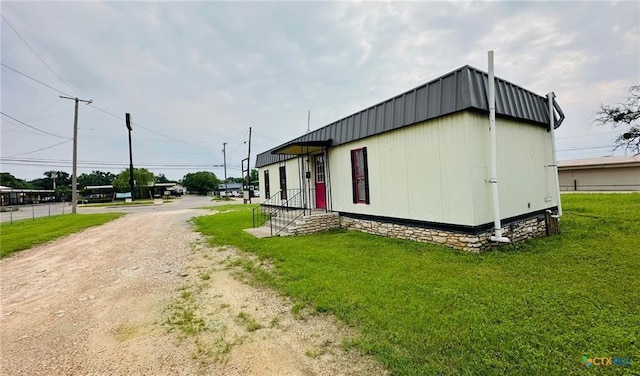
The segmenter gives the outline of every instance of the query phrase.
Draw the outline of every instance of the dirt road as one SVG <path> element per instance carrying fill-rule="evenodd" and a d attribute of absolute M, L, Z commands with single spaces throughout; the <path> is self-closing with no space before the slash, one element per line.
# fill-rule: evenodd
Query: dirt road
<path fill-rule="evenodd" d="M 0 261 L 0 330 L 0 373 L 4 375 L 101 374 L 118 375 L 123 374 L 290 375 L 385 374 L 383 368 L 373 360 L 342 349 L 342 340 L 353 334 L 329 317 L 292 313 L 290 302 L 272 291 L 246 283 L 237 264 L 248 261 L 248 257 L 231 248 L 212 249 L 190 228 L 188 218 L 207 213 L 199 209 L 170 210 L 133 213 L 110 223 L 22 252 Z"/>

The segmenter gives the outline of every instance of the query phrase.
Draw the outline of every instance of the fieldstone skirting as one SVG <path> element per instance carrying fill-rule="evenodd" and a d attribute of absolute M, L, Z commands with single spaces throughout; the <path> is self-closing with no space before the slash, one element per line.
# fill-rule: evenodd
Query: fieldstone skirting
<path fill-rule="evenodd" d="M 313 214 L 302 217 L 302 219 L 296 222 L 295 226 L 288 230 L 290 235 L 303 235 L 323 231 L 340 228 L 340 217 L 338 213 L 334 212 L 326 213 Z"/>
<path fill-rule="evenodd" d="M 367 233 L 383 236 L 444 245 L 470 252 L 477 253 L 495 247 L 501 243 L 490 242 L 489 238 L 493 235 L 493 231 L 489 230 L 478 234 L 466 234 L 458 232 L 415 226 L 341 216 L 340 221 L 340 226 L 345 229 L 361 231 Z M 530 238 L 546 236 L 546 223 L 544 215 L 538 216 L 503 225 L 503 236 L 508 237 L 512 243 L 521 242 Z"/>
<path fill-rule="evenodd" d="M 374 218 L 356 218 L 346 215 L 341 215 L 335 211 L 327 213 L 316 213 L 302 217 L 287 227 L 286 235 L 304 235 L 339 228 L 354 230 L 376 235 L 438 244 L 474 253 L 478 253 L 505 244 L 493 242 L 489 239 L 493 234 L 493 230 L 488 229 L 478 233 L 469 233 L 464 230 L 447 230 L 431 228 L 428 224 L 415 223 L 399 223 L 389 220 Z M 512 243 L 518 243 L 532 238 L 545 236 L 553 232 L 554 226 L 550 226 L 547 221 L 552 220 L 550 216 L 538 213 L 528 218 L 515 220 L 503 223 L 503 236 L 509 238 Z M 557 230 L 557 223 L 554 228 Z"/>

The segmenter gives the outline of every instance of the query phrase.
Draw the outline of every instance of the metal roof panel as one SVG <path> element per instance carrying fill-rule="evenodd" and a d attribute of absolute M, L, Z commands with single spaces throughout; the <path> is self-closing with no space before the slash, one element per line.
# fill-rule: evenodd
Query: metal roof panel
<path fill-rule="evenodd" d="M 401 94 L 367 108 L 258 155 L 255 167 L 260 167 L 290 158 L 291 156 L 278 157 L 273 155 L 272 151 L 280 150 L 288 144 L 303 141 L 307 142 L 333 140 L 332 146 L 339 145 L 431 119 L 466 110 L 477 110 L 488 112 L 487 92 L 488 88 L 488 73 L 467 65 L 428 82 Z M 496 116 L 517 119 L 531 124 L 549 127 L 549 117 L 546 97 L 538 95 L 500 78 L 496 77 Z M 556 116 L 556 127 L 561 123 Z M 555 109 L 560 113 L 559 107 Z"/>

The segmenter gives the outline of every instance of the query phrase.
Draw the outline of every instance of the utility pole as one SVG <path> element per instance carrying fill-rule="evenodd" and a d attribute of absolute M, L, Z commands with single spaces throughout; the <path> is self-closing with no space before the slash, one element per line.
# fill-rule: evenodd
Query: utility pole
<path fill-rule="evenodd" d="M 225 197 L 227 197 L 227 179 L 226 160 L 226 146 L 227 142 L 224 142 L 223 145 L 223 150 L 224 168 L 224 173 L 225 191 Z"/>
<path fill-rule="evenodd" d="M 75 98 L 64 96 L 60 96 L 60 98 L 74 100 L 75 102 L 74 126 L 73 141 L 73 156 L 72 179 L 72 214 L 76 214 L 77 210 L 77 141 L 78 119 L 78 104 L 80 101 L 85 102 L 88 104 L 92 103 L 92 100 L 82 100 L 75 97 Z"/>
<path fill-rule="evenodd" d="M 131 134 L 132 130 L 131 119 L 130 113 L 125 113 L 126 126 L 128 129 L 129 152 L 130 160 L 130 177 L 129 182 L 131 194 L 131 199 L 133 202 L 134 198 L 134 172 L 133 168 L 132 149 L 132 145 Z"/>
<path fill-rule="evenodd" d="M 248 198 L 248 202 L 251 203 L 251 178 L 250 161 L 251 141 L 251 135 L 252 129 L 250 126 L 249 131 L 248 149 L 247 168 L 247 184 Z"/>

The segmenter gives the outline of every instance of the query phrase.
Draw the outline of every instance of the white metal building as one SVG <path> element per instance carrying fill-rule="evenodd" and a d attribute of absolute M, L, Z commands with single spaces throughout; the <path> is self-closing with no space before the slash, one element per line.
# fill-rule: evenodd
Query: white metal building
<path fill-rule="evenodd" d="M 484 248 L 494 226 L 494 216 L 490 170 L 490 145 L 488 91 L 488 74 L 472 67 L 464 66 L 452 72 L 381 103 L 375 105 L 258 155 L 256 164 L 260 172 L 260 188 L 265 205 L 278 206 L 289 205 L 339 212 L 343 227 L 360 229 L 384 235 L 421 231 L 426 236 L 397 236 L 442 243 L 466 249 L 468 244 Z M 495 78 L 496 151 L 499 200 L 499 217 L 508 232 L 533 217 L 539 223 L 547 211 L 557 211 L 559 195 L 553 148 L 553 129 L 560 125 L 563 115 L 552 94 L 545 98 L 501 79 Z"/>

